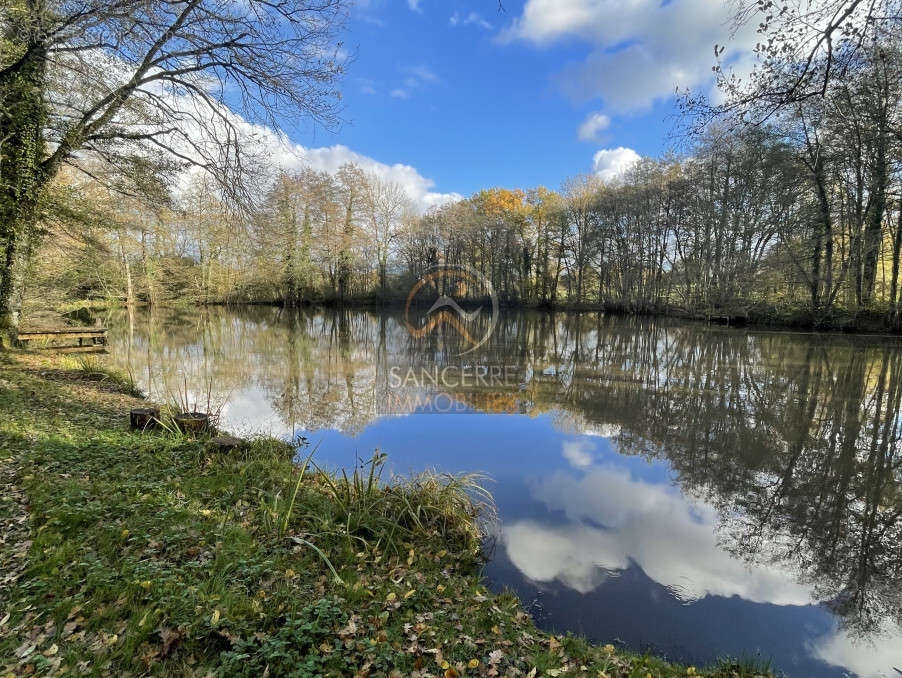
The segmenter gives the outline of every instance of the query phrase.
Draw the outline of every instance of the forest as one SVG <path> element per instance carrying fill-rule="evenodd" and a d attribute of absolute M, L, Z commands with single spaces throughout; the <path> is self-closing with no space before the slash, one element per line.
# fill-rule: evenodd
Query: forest
<path fill-rule="evenodd" d="M 147 89 L 136 106 L 110 110 L 110 116 L 156 116 L 177 126 L 166 133 L 133 132 L 98 118 L 98 107 L 85 110 L 81 129 L 70 122 L 79 117 L 36 100 L 45 124 L 60 122 L 58 132 L 28 128 L 45 142 L 76 139 L 88 152 L 49 146 L 35 179 L 9 175 L 5 203 L 24 215 L 11 231 L 3 281 L 9 309 L 24 305 L 26 316 L 80 301 L 132 304 L 401 304 L 414 282 L 435 264 L 464 265 L 488 277 L 503 304 L 671 314 L 833 327 L 902 328 L 899 285 L 902 230 L 902 63 L 895 3 L 835 3 L 848 21 L 832 20 L 814 42 L 801 41 L 799 51 L 811 50 L 802 68 L 799 53 L 787 54 L 786 44 L 809 15 L 790 15 L 759 51 L 762 65 L 743 84 L 715 65 L 723 102 L 717 105 L 684 91 L 671 152 L 659 158 L 643 158 L 615 177 L 577 171 L 559 187 L 488 187 L 467 198 L 421 210 L 397 182 L 349 163 L 331 174 L 310 167 L 289 173 L 267 158 L 255 158 L 254 181 L 230 172 L 231 140 L 209 156 L 209 144 L 193 143 L 194 154 L 184 152 L 189 120 L 172 112 L 156 90 Z M 307 70 L 284 75 L 316 81 L 320 99 L 303 101 L 312 114 L 329 116 L 329 87 L 342 68 L 331 60 L 312 56 Z M 279 54 L 267 54 L 246 74 L 202 61 L 219 79 L 245 78 L 264 98 L 279 88 L 261 75 Z M 175 45 L 155 62 L 182 91 L 191 91 Z M 132 143 L 146 136 L 170 153 L 136 153 Z M 210 59 L 236 48 L 225 41 L 196 48 Z M 233 122 L 226 116 L 208 133 L 234 140 Z M 335 27 L 323 22 L 323 34 L 303 37 L 332 45 Z M 201 92 L 201 100 L 215 112 L 222 99 Z M 37 183 L 36 198 L 24 201 L 15 197 Z M 103 85 L 81 97 L 88 102 L 108 89 Z M 18 118 L 9 114 L 5 128 L 14 135 Z M 863 25 L 855 17 L 868 6 Z M 338 10 L 329 3 L 312 11 Z M 263 30 L 248 40 L 265 41 Z"/>

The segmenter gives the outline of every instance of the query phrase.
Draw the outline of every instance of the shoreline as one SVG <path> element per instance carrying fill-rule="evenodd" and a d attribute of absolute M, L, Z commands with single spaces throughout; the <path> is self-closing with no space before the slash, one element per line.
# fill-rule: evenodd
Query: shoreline
<path fill-rule="evenodd" d="M 500 302 L 500 310 L 522 312 L 590 314 L 602 313 L 610 316 L 675 320 L 712 326 L 754 330 L 789 331 L 805 331 L 823 334 L 873 335 L 902 336 L 902 318 L 894 322 L 884 314 L 869 309 L 855 313 L 835 308 L 830 317 L 815 319 L 810 310 L 800 307 L 789 307 L 782 309 L 772 306 L 754 308 L 741 313 L 724 311 L 709 315 L 699 312 L 692 312 L 671 306 L 631 309 L 616 305 L 592 304 L 515 304 Z M 404 301 L 397 298 L 386 299 L 354 298 L 340 302 L 336 300 L 318 300 L 290 306 L 279 300 L 265 301 L 232 301 L 226 300 L 202 302 L 160 303 L 156 307 L 174 309 L 216 307 L 236 308 L 247 307 L 270 307 L 288 309 L 330 309 L 404 311 Z M 62 315 L 70 318 L 93 311 L 128 307 L 121 300 L 72 302 L 61 307 L 58 312 Z M 138 301 L 132 308 L 149 308 L 150 304 Z"/>
<path fill-rule="evenodd" d="M 282 441 L 262 437 L 233 452 L 212 452 L 204 439 L 195 440 L 173 432 L 133 432 L 128 429 L 128 410 L 147 403 L 128 394 L 135 386 L 96 363 L 11 350 L 0 354 L 0 443 L 8 494 L 21 509 L 16 524 L 28 526 L 28 538 L 2 542 L 4 563 L 11 548 L 25 564 L 20 572 L 9 573 L 8 594 L 0 611 L 0 658 L 0 675 L 223 675 L 234 676 L 285 675 L 430 676 L 676 676 L 747 677 L 772 674 L 766 667 L 733 660 L 698 669 L 538 630 L 512 594 L 487 592 L 479 575 L 482 537 L 478 524 L 478 478 L 427 475 L 374 485 L 365 473 L 343 485 L 341 478 L 295 462 L 295 449 Z"/>

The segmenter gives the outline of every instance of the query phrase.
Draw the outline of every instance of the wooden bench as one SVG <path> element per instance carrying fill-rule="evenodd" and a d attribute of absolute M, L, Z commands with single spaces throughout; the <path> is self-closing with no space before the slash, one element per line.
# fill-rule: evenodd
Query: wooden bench
<path fill-rule="evenodd" d="M 100 327 L 69 327 L 56 329 L 38 329 L 26 331 L 18 331 L 17 340 L 20 346 L 28 346 L 30 342 L 40 341 L 47 342 L 55 342 L 78 341 L 77 347 L 90 347 L 105 346 L 107 342 L 107 329 Z M 66 346 L 53 345 L 53 348 L 65 348 Z M 75 346 L 73 343 L 68 346 Z"/>

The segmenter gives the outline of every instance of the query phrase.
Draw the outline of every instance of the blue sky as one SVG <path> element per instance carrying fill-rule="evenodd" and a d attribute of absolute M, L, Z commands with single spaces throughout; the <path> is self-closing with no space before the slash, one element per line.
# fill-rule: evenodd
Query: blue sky
<path fill-rule="evenodd" d="M 346 49 L 353 55 L 343 85 L 345 123 L 335 132 L 297 128 L 286 130 L 293 141 L 311 152 L 312 162 L 329 169 L 344 158 L 371 165 L 377 171 L 395 166 L 395 176 L 427 205 L 442 201 L 438 193 L 469 195 L 483 187 L 559 186 L 566 177 L 595 170 L 610 179 L 639 155 L 659 155 L 670 147 L 675 111 L 673 92 L 676 86 L 710 89 L 714 43 L 731 44 L 726 57 L 742 65 L 755 36 L 753 29 L 730 34 L 730 3 L 700 0 L 505 0 L 503 13 L 494 0 L 358 0 L 344 36 Z"/>

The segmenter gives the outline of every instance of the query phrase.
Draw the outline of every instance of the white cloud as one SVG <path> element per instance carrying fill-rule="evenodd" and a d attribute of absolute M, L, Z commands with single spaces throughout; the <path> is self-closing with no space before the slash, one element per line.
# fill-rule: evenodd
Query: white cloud
<path fill-rule="evenodd" d="M 434 82 L 439 80 L 438 76 L 430 69 L 424 65 L 418 65 L 414 66 L 410 66 L 405 69 L 410 75 L 421 83 Z"/>
<path fill-rule="evenodd" d="M 593 158 L 593 168 L 596 174 L 605 182 L 613 182 L 621 179 L 628 170 L 641 160 L 641 156 L 632 149 L 624 147 L 619 147 L 612 149 L 602 149 L 596 152 Z"/>
<path fill-rule="evenodd" d="M 376 95 L 378 92 L 375 81 L 367 79 L 360 79 L 360 90 L 363 94 L 372 95 Z"/>
<path fill-rule="evenodd" d="M 439 77 L 431 69 L 424 65 L 405 66 L 401 71 L 406 74 L 402 86 L 394 89 L 390 92 L 390 96 L 401 99 L 407 99 L 411 97 L 414 91 L 427 85 L 439 81 Z"/>
<path fill-rule="evenodd" d="M 466 25 L 475 25 L 486 30 L 490 30 L 493 28 L 492 24 L 485 19 L 479 12 L 472 11 L 464 17 L 459 12 L 455 11 L 455 13 L 451 16 L 450 21 L 451 26 Z"/>
<path fill-rule="evenodd" d="M 298 171 L 306 167 L 334 174 L 343 164 L 356 164 L 363 170 L 400 185 L 419 211 L 423 212 L 432 207 L 462 199 L 459 193 L 439 193 L 432 190 L 435 186 L 434 181 L 421 175 L 414 167 L 402 163 L 386 164 L 356 152 L 341 144 L 326 147 L 310 148 L 295 143 L 266 126 L 249 123 L 236 114 L 228 112 L 241 140 L 242 145 L 252 150 L 254 156 L 265 160 L 265 166 L 271 173 L 279 170 Z M 186 173 L 182 183 L 186 185 L 190 174 Z M 201 138 L 201 131 L 196 135 Z"/>
<path fill-rule="evenodd" d="M 610 118 L 602 113 L 597 112 L 589 115 L 581 124 L 578 131 L 578 136 L 580 140 L 589 142 L 598 141 L 598 134 L 609 127 L 610 123 Z"/>
<path fill-rule="evenodd" d="M 566 586 L 581 593 L 587 593 L 597 588 L 607 577 L 608 572 L 626 569 L 629 564 L 614 540 L 604 532 L 588 526 L 572 525 L 563 527 L 557 526 L 547 526 L 531 521 L 522 521 L 504 527 L 503 538 L 509 559 L 531 581 L 545 582 L 557 580 Z"/>
<path fill-rule="evenodd" d="M 898 638 L 899 631 L 897 627 L 893 633 L 880 634 L 869 639 L 854 638 L 848 632 L 838 631 L 819 640 L 812 647 L 812 655 L 828 664 L 848 669 L 861 678 L 882 678 L 892 675 L 890 667 L 902 667 L 902 645 Z"/>
<path fill-rule="evenodd" d="M 438 193 L 433 191 L 436 182 L 423 176 L 412 166 L 399 163 L 389 165 L 358 153 L 343 145 L 317 148 L 307 148 L 294 144 L 290 144 L 286 154 L 280 157 L 280 166 L 295 169 L 307 165 L 315 169 L 333 173 L 345 163 L 355 163 L 366 171 L 399 184 L 422 212 L 435 206 L 463 199 L 459 193 Z"/>
<path fill-rule="evenodd" d="M 606 424 L 595 424 L 585 425 L 581 432 L 583 435 L 607 438 L 614 438 L 620 435 L 621 431 L 620 425 L 604 423 Z"/>
<path fill-rule="evenodd" d="M 665 4 L 657 0 L 632 0 L 628 2 L 597 0 L 527 0 L 523 13 L 498 35 L 501 42 L 526 41 L 541 47 L 572 38 L 591 44 L 592 51 L 584 61 L 571 63 L 556 77 L 561 88 L 576 100 L 587 100 L 600 97 L 608 110 L 622 112 L 646 108 L 657 100 L 670 96 L 676 88 L 704 86 L 712 80 L 711 67 L 714 62 L 713 48 L 715 44 L 729 45 L 723 59 L 729 61 L 747 54 L 757 39 L 755 21 L 747 22 L 734 33 L 731 19 L 734 8 L 731 3 L 706 0 L 673 0 Z"/>
<path fill-rule="evenodd" d="M 594 448 L 592 444 L 585 440 L 578 440 L 576 441 L 564 441 L 562 448 L 562 453 L 565 459 L 575 468 L 581 469 L 590 467 L 593 462 L 592 452 Z"/>
<path fill-rule="evenodd" d="M 675 488 L 634 479 L 624 470 L 594 466 L 578 478 L 563 472 L 555 473 L 533 488 L 532 496 L 555 512 L 562 511 L 570 522 L 565 525 L 547 525 L 533 521 L 519 521 L 503 527 L 503 541 L 510 560 L 533 581 L 559 581 L 583 594 L 595 588 L 613 571 L 625 569 L 634 561 L 651 578 L 668 589 L 682 601 L 691 602 L 710 595 L 739 596 L 749 601 L 779 605 L 807 605 L 815 602 L 808 588 L 797 582 L 792 572 L 771 566 L 749 565 L 718 547 L 716 531 L 717 510 L 706 503 L 692 503 Z"/>
<path fill-rule="evenodd" d="M 420 13 L 424 12 L 420 6 L 421 0 L 407 0 L 407 3 L 410 10 Z"/>

